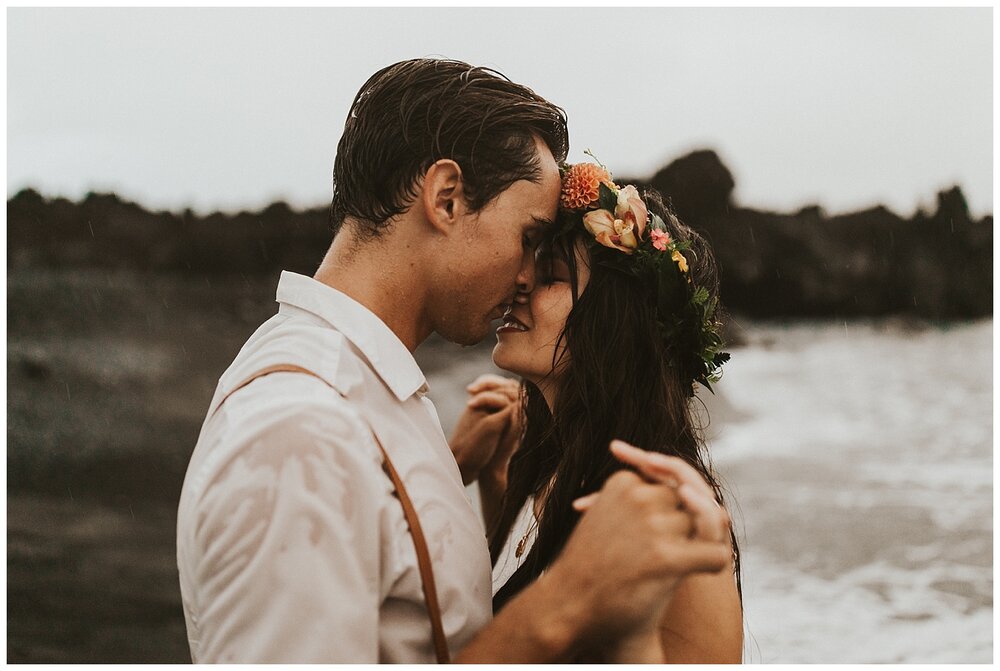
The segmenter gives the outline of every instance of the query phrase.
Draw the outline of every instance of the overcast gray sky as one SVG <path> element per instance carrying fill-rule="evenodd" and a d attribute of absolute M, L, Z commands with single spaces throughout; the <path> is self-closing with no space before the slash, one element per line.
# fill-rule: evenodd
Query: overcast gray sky
<path fill-rule="evenodd" d="M 589 147 L 617 174 L 645 177 L 691 148 L 714 148 L 734 174 L 738 203 L 789 211 L 814 202 L 833 214 L 882 202 L 906 217 L 918 206 L 933 207 L 937 190 L 960 184 L 975 215 L 992 212 L 992 9 L 679 9 L 492 9 L 443 7 L 362 9 L 8 9 L 8 197 L 29 184 L 47 194 L 78 198 L 89 190 L 113 190 L 150 208 L 254 209 L 281 197 L 297 207 L 327 204 L 335 147 L 353 95 L 372 72 L 389 63 L 416 56 L 441 55 L 494 67 L 568 110 L 573 162 Z"/>

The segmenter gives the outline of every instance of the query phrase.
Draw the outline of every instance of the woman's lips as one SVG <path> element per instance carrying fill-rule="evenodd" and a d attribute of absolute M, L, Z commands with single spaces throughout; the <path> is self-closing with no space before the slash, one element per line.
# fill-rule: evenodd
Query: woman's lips
<path fill-rule="evenodd" d="M 523 332 L 530 329 L 508 311 L 502 318 L 502 324 L 497 328 L 496 332 L 497 334 L 507 332 Z"/>

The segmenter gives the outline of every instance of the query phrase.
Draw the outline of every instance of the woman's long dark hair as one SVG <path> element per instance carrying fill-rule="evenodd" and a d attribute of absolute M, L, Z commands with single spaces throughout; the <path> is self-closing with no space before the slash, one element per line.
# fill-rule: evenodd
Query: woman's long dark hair
<path fill-rule="evenodd" d="M 494 597 L 495 612 L 537 577 L 556 559 L 580 516 L 572 507 L 572 500 L 600 489 L 611 474 L 624 467 L 608 450 L 611 439 L 620 439 L 641 448 L 680 457 L 696 469 L 713 489 L 720 504 L 724 503 L 721 488 L 713 470 L 691 407 L 691 378 L 680 362 L 689 361 L 691 352 L 677 351 L 681 344 L 664 341 L 656 317 L 656 278 L 636 277 L 601 263 L 602 258 L 620 251 L 592 246 L 589 280 L 582 294 L 578 289 L 574 247 L 589 234 L 578 229 L 549 240 L 554 252 L 568 261 L 574 302 L 560 339 L 564 347 L 552 366 L 558 372 L 558 391 L 552 413 L 537 386 L 523 381 L 525 430 L 520 448 L 509 464 L 508 485 L 490 549 L 495 563 L 516 518 L 530 496 L 538 497 L 550 486 L 538 524 L 537 538 L 525 561 Z M 686 256 L 694 286 L 705 288 L 713 298 L 718 296 L 718 275 L 712 252 L 705 239 L 676 219 L 655 191 L 646 190 L 642 196 L 650 212 L 660 215 L 673 239 L 692 241 Z M 737 583 L 741 593 L 738 549 L 735 534 L 731 532 Z"/>

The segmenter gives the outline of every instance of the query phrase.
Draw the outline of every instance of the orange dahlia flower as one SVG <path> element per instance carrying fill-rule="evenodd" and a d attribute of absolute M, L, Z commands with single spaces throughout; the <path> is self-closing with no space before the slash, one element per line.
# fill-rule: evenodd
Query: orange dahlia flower
<path fill-rule="evenodd" d="M 603 182 L 608 185 L 614 187 L 610 174 L 600 166 L 590 163 L 579 163 L 571 166 L 563 179 L 560 203 L 563 208 L 571 210 L 581 210 L 597 202 L 599 198 L 599 185 Z"/>

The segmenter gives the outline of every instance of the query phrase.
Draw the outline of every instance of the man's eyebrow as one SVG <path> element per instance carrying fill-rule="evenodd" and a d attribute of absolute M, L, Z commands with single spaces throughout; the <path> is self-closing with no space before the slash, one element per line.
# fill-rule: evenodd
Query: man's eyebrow
<path fill-rule="evenodd" d="M 555 221 L 551 220 L 534 216 L 532 218 L 534 223 L 543 230 L 555 226 Z"/>

